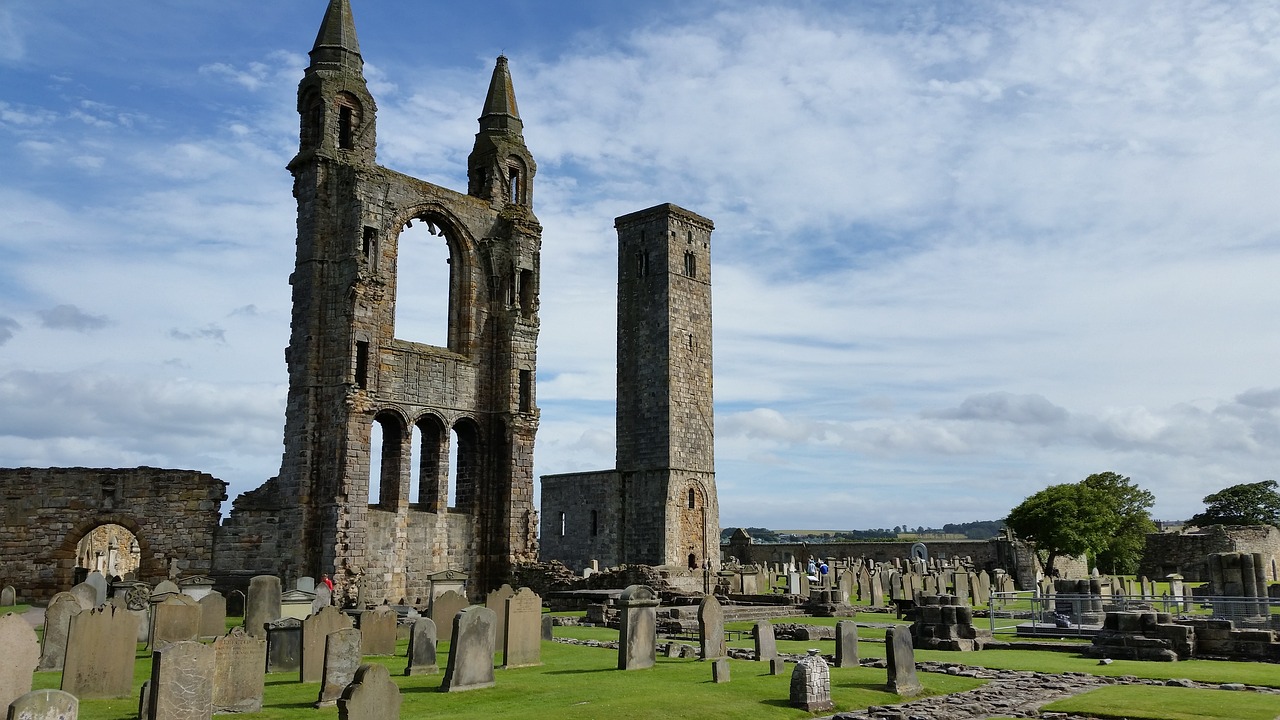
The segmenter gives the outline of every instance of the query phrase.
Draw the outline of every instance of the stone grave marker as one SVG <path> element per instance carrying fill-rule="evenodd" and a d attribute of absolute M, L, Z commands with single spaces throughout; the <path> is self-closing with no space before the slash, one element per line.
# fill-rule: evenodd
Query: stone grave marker
<path fill-rule="evenodd" d="M 777 657 L 776 639 L 772 623 L 768 620 L 757 620 L 754 625 L 753 637 L 755 648 L 755 657 L 757 661 L 768 661 Z"/>
<path fill-rule="evenodd" d="M 346 687 L 338 701 L 339 720 L 400 720 L 400 710 L 402 699 L 398 686 L 392 681 L 386 667 L 378 664 L 365 664 L 358 668 L 351 684 Z"/>
<path fill-rule="evenodd" d="M 222 637 L 226 632 L 226 600 L 224 596 L 214 589 L 206 594 L 197 601 L 200 609 L 200 622 L 199 633 L 200 637 Z"/>
<path fill-rule="evenodd" d="M 78 712 L 78 700 L 74 695 L 60 690 L 46 689 L 31 691 L 17 698 L 7 706 L 7 720 L 77 720 Z"/>
<path fill-rule="evenodd" d="M 327 606 L 301 622 L 300 651 L 300 682 L 319 682 L 323 679 L 326 638 L 333 632 L 353 627 L 351 618 L 333 606 Z"/>
<path fill-rule="evenodd" d="M 92 698 L 114 698 L 131 696 L 137 632 L 136 617 L 109 604 L 99 609 L 82 611 L 71 618 L 61 685 L 61 689 L 81 699 Z"/>
<path fill-rule="evenodd" d="M 17 603 L 15 588 L 11 585 L 6 585 L 0 591 L 0 607 L 8 607 L 15 606 Z"/>
<path fill-rule="evenodd" d="M 791 706 L 799 708 L 811 713 L 825 712 L 834 708 L 830 693 L 830 678 L 828 666 L 817 649 L 810 649 L 806 657 L 797 662 L 791 676 L 789 701 Z"/>
<path fill-rule="evenodd" d="M 72 587 L 69 592 L 76 598 L 79 603 L 82 610 L 89 610 L 97 607 L 96 599 L 97 595 L 97 590 L 92 586 L 87 583 L 83 582 Z"/>
<path fill-rule="evenodd" d="M 302 666 L 303 646 L 303 622 L 295 618 L 283 618 L 264 625 L 267 647 L 267 672 L 299 672 Z M 321 665 L 323 655 L 321 650 Z"/>
<path fill-rule="evenodd" d="M 31 690 L 33 675 L 40 660 L 41 650 L 35 631 L 23 617 L 14 613 L 7 613 L 0 617 L 0 707 L 7 708 L 11 702 Z"/>
<path fill-rule="evenodd" d="M 955 587 L 955 604 L 960 605 L 970 605 L 970 584 L 967 572 L 958 572 L 953 575 Z"/>
<path fill-rule="evenodd" d="M 67 647 L 68 634 L 72 617 L 83 611 L 78 599 L 70 593 L 61 592 L 56 594 L 46 608 L 44 615 L 44 633 L 42 651 L 38 669 L 42 671 L 55 670 L 62 670 Z"/>
<path fill-rule="evenodd" d="M 406 676 L 429 674 L 434 674 L 438 671 L 437 654 L 437 631 L 435 623 L 429 618 L 419 618 L 411 626 L 408 650 L 408 664 L 405 671 Z"/>
<path fill-rule="evenodd" d="M 178 585 L 171 580 L 163 580 L 153 589 L 152 596 L 157 598 L 157 602 L 163 596 L 167 594 L 179 594 L 181 590 Z"/>
<path fill-rule="evenodd" d="M 281 586 L 279 577 L 268 575 L 259 575 L 251 579 L 245 607 L 245 626 L 248 633 L 256 637 L 263 637 L 265 632 L 264 625 L 281 618 Z"/>
<path fill-rule="evenodd" d="M 836 640 L 835 667 L 859 667 L 859 658 L 857 624 L 853 621 L 838 621 L 836 625 Z"/>
<path fill-rule="evenodd" d="M 839 592 L 839 602 L 846 603 L 853 602 L 856 589 L 856 580 L 854 574 L 849 570 L 844 570 L 838 575 L 837 585 Z"/>
<path fill-rule="evenodd" d="M 104 575 L 99 570 L 94 570 L 88 574 L 85 583 L 95 590 L 94 607 L 100 606 L 107 601 L 108 582 Z"/>
<path fill-rule="evenodd" d="M 887 687 L 889 691 L 904 697 L 913 696 L 922 692 L 923 688 L 917 677 L 914 658 L 914 650 L 909 628 L 905 626 L 888 628 L 886 635 Z"/>
<path fill-rule="evenodd" d="M 506 600 L 515 594 L 515 590 L 508 584 L 504 584 L 499 588 L 488 593 L 486 597 L 485 606 L 494 612 L 497 619 L 497 624 L 495 630 L 497 640 L 500 644 L 505 636 L 505 624 Z"/>
<path fill-rule="evenodd" d="M 152 608 L 151 648 L 160 648 L 166 643 L 198 640 L 200 635 L 201 609 L 198 603 L 187 596 L 180 594 L 170 594 Z"/>
<path fill-rule="evenodd" d="M 179 584 L 180 592 L 198 602 L 205 597 L 208 593 L 212 591 L 215 581 L 207 576 L 201 575 L 186 577 Z"/>
<path fill-rule="evenodd" d="M 360 615 L 359 625 L 362 639 L 362 655 L 369 656 L 387 656 L 395 654 L 397 634 L 397 613 L 388 605 L 380 605 L 372 610 L 366 611 Z"/>
<path fill-rule="evenodd" d="M 656 615 L 659 601 L 652 589 L 642 585 L 632 585 L 625 589 L 616 602 L 620 612 L 619 655 L 618 669 L 623 670 L 642 669 L 652 667 L 656 661 L 656 636 L 657 624 Z"/>
<path fill-rule="evenodd" d="M 332 605 L 332 592 L 327 585 L 321 584 L 317 588 L 315 594 L 315 598 L 312 602 L 311 609 L 312 614 L 318 612 L 321 608 Z"/>
<path fill-rule="evenodd" d="M 878 572 L 870 574 L 870 603 L 871 607 L 881 607 L 885 606 L 884 590 L 882 583 L 882 574 Z"/>
<path fill-rule="evenodd" d="M 730 675 L 729 660 L 726 656 L 712 661 L 712 682 L 717 684 L 730 682 Z"/>
<path fill-rule="evenodd" d="M 212 647 L 193 641 L 176 641 L 154 651 L 149 690 L 148 712 L 149 720 L 210 720 L 213 710 L 213 687 L 215 664 L 215 651 Z"/>
<path fill-rule="evenodd" d="M 296 581 L 294 589 L 300 591 L 314 594 L 316 591 L 316 581 L 313 577 L 307 576 L 302 576 Z"/>
<path fill-rule="evenodd" d="M 215 654 L 212 690 L 213 713 L 257 712 L 261 710 L 263 700 L 267 651 L 267 641 L 253 637 L 244 632 L 243 628 L 237 627 L 215 641 L 212 646 Z"/>
<path fill-rule="evenodd" d="M 314 594 L 296 590 L 291 590 L 281 594 L 280 604 L 281 610 L 281 617 L 294 617 L 300 619 L 304 619 L 313 613 Z"/>
<path fill-rule="evenodd" d="M 465 608 L 455 616 L 453 638 L 449 648 L 448 663 L 440 689 L 444 692 L 456 692 L 489 687 L 495 685 L 494 676 L 495 633 L 496 615 L 486 607 L 476 605 Z"/>
<path fill-rule="evenodd" d="M 504 625 L 503 654 L 503 668 L 511 668 L 541 665 L 541 628 L 542 602 L 540 596 L 531 589 L 524 587 L 506 600 L 504 611 L 507 619 Z"/>
<path fill-rule="evenodd" d="M 544 641 L 553 641 L 554 637 L 554 623 L 551 615 L 542 615 L 540 620 L 541 632 L 541 639 Z"/>
<path fill-rule="evenodd" d="M 712 595 L 706 595 L 699 605 L 698 614 L 700 649 L 700 660 L 711 660 L 728 656 L 724 637 L 724 616 L 722 607 L 716 598 Z"/>
<path fill-rule="evenodd" d="M 323 676 L 320 693 L 316 703 L 316 707 L 332 706 L 336 703 L 345 689 L 354 679 L 355 674 L 361 663 L 361 632 L 357 629 L 343 629 L 331 633 L 327 636 L 324 660 Z"/>
<path fill-rule="evenodd" d="M 780 675 L 784 673 L 786 662 L 780 657 L 775 657 L 769 660 L 769 675 Z"/>
<path fill-rule="evenodd" d="M 453 619 L 460 611 L 468 606 L 468 601 L 464 596 L 452 590 L 447 590 L 433 598 L 431 603 L 430 614 L 431 619 L 436 623 L 437 629 L 441 635 L 440 642 L 452 642 Z"/>
<path fill-rule="evenodd" d="M 986 605 L 990 604 L 992 588 L 990 577 L 987 572 L 981 572 L 977 574 L 977 588 L 975 594 L 975 603 Z"/>

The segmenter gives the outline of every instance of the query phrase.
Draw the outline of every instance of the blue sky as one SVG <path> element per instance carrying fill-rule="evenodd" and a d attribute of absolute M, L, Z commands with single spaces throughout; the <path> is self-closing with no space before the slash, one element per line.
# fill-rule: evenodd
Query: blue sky
<path fill-rule="evenodd" d="M 713 218 L 717 463 L 722 525 L 828 528 L 934 524 L 999 517 L 1034 490 L 1110 469 L 1155 492 L 1157 518 L 1187 518 L 1205 495 L 1230 484 L 1274 478 L 1280 451 L 1280 316 L 1275 279 L 1280 276 L 1280 10 L 1271 2 L 1072 3 L 930 2 L 485 3 L 353 3 L 378 119 L 380 163 L 455 188 L 464 188 L 465 164 L 494 56 L 508 54 L 529 145 L 538 162 L 535 209 L 544 227 L 536 471 L 541 474 L 613 467 L 615 216 L 668 201 Z M 296 90 L 325 0 L 100 2 L 8 0 L 0 11 L 0 465 L 172 466 L 212 472 L 241 493 L 276 473 L 280 460 L 295 209 L 285 164 L 297 148 Z"/>

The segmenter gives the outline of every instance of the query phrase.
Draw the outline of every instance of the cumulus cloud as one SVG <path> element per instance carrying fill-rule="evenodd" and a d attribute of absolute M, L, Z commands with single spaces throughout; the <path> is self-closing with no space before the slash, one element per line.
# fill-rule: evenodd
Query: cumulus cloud
<path fill-rule="evenodd" d="M 49 329 L 70 330 L 81 332 L 88 332 L 106 327 L 109 323 L 109 319 L 105 316 L 89 314 L 74 305 L 65 304 L 37 312 L 40 318 L 42 326 Z"/>

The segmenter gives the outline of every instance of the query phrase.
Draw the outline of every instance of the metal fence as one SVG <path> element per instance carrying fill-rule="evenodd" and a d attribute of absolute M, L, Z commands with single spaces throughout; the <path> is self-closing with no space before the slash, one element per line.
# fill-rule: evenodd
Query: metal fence
<path fill-rule="evenodd" d="M 1100 631 L 1105 615 L 1105 609 L 1118 610 L 1147 609 L 1169 614 L 1178 619 L 1229 619 L 1237 621 L 1273 617 L 1280 621 L 1280 599 L 1257 597 L 1118 595 L 1109 597 L 1094 595 L 1060 593 L 1051 595 L 1038 595 L 1033 592 L 993 592 L 987 609 L 988 625 L 993 637 L 1016 634 L 1021 636 L 1051 638 L 1090 637 Z"/>

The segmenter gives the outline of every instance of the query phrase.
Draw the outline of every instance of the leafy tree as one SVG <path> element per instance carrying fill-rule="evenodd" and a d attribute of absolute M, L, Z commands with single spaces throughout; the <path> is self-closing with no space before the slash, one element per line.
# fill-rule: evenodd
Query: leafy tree
<path fill-rule="evenodd" d="M 1062 555 L 1075 556 L 1097 551 L 1105 546 L 1109 538 L 1117 529 L 1118 519 L 1108 506 L 1104 491 L 1079 483 L 1050 486 L 1030 496 L 1010 511 L 1005 524 L 1024 539 L 1034 543 L 1038 551 L 1047 554 L 1046 567 L 1051 568 L 1056 558 Z"/>
<path fill-rule="evenodd" d="M 1136 573 L 1145 546 L 1147 534 L 1155 532 L 1156 527 L 1150 516 L 1150 509 L 1154 503 L 1153 493 L 1136 486 L 1129 478 L 1113 472 L 1105 472 L 1091 475 L 1083 480 L 1081 484 L 1104 493 L 1112 510 L 1118 517 L 1118 527 L 1103 547 L 1094 549 L 1096 566 L 1115 574 L 1131 574 Z"/>
<path fill-rule="evenodd" d="M 1203 500 L 1206 506 L 1205 511 L 1192 517 L 1189 523 L 1202 526 L 1217 524 L 1240 525 L 1254 525 L 1263 524 L 1280 525 L 1280 492 L 1276 481 L 1269 480 L 1260 482 L 1234 485 L 1207 496 Z"/>

